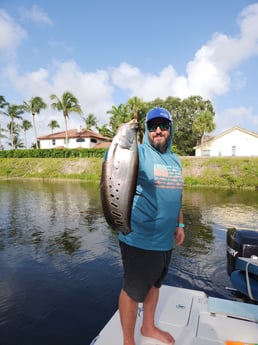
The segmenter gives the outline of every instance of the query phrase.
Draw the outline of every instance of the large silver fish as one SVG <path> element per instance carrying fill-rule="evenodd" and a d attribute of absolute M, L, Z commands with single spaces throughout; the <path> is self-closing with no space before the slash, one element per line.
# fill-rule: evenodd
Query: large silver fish
<path fill-rule="evenodd" d="M 133 199 L 135 192 L 138 168 L 138 157 L 137 134 L 138 124 L 137 120 L 131 120 L 131 121 L 122 125 L 115 136 L 108 151 L 106 159 L 102 165 L 102 172 L 100 186 L 101 198 L 104 215 L 108 224 L 114 229 L 120 231 L 125 234 L 127 234 L 131 231 L 130 222 L 131 211 Z"/>

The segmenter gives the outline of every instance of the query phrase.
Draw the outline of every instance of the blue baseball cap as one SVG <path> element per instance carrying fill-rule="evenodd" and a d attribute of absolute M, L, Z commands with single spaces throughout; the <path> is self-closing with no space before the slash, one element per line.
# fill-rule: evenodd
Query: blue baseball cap
<path fill-rule="evenodd" d="M 146 120 L 146 122 L 148 122 L 154 119 L 159 118 L 169 120 L 167 121 L 171 122 L 171 115 L 169 111 L 164 108 L 156 107 L 152 109 L 147 113 Z"/>

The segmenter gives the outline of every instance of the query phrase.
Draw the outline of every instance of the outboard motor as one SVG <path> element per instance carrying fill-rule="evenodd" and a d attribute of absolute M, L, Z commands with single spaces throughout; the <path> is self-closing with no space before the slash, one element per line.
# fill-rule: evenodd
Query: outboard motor
<path fill-rule="evenodd" d="M 235 269 L 235 265 L 237 257 L 242 257 L 249 258 L 253 256 L 258 256 L 258 231 L 252 230 L 246 230 L 244 229 L 238 230 L 235 228 L 229 228 L 227 234 L 227 272 L 229 276 Z"/>

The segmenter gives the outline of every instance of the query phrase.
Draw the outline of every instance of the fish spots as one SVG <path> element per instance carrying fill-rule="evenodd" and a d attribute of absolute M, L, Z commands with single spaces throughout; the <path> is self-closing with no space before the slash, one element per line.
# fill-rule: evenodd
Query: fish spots
<path fill-rule="evenodd" d="M 131 233 L 130 224 L 131 208 L 135 192 L 138 167 L 137 130 L 138 126 L 137 122 L 129 122 L 121 127 L 114 138 L 103 163 L 100 187 L 102 206 L 107 223 L 114 229 L 122 232 L 125 234 Z"/>

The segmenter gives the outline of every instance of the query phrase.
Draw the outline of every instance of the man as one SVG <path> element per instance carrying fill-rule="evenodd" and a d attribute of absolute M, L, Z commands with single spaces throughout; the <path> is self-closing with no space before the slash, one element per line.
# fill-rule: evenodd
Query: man
<path fill-rule="evenodd" d="M 143 302 L 143 321 L 141 329 L 142 336 L 154 338 L 165 344 L 174 344 L 175 340 L 170 334 L 156 327 L 154 321 L 156 308 L 159 296 L 159 289 L 167 273 L 175 238 L 177 246 L 184 242 L 184 229 L 182 207 L 182 191 L 183 185 L 181 164 L 177 156 L 171 152 L 171 148 L 173 133 L 173 126 L 170 113 L 166 109 L 156 107 L 149 111 L 146 118 L 144 139 L 144 143 L 139 145 L 139 165 L 136 192 L 134 198 L 131 216 L 131 225 L 132 231 L 127 235 L 119 234 L 119 239 L 124 271 L 123 287 L 119 297 L 119 311 L 124 340 L 124 345 L 135 345 L 134 333 L 138 307 L 138 302 Z"/>

